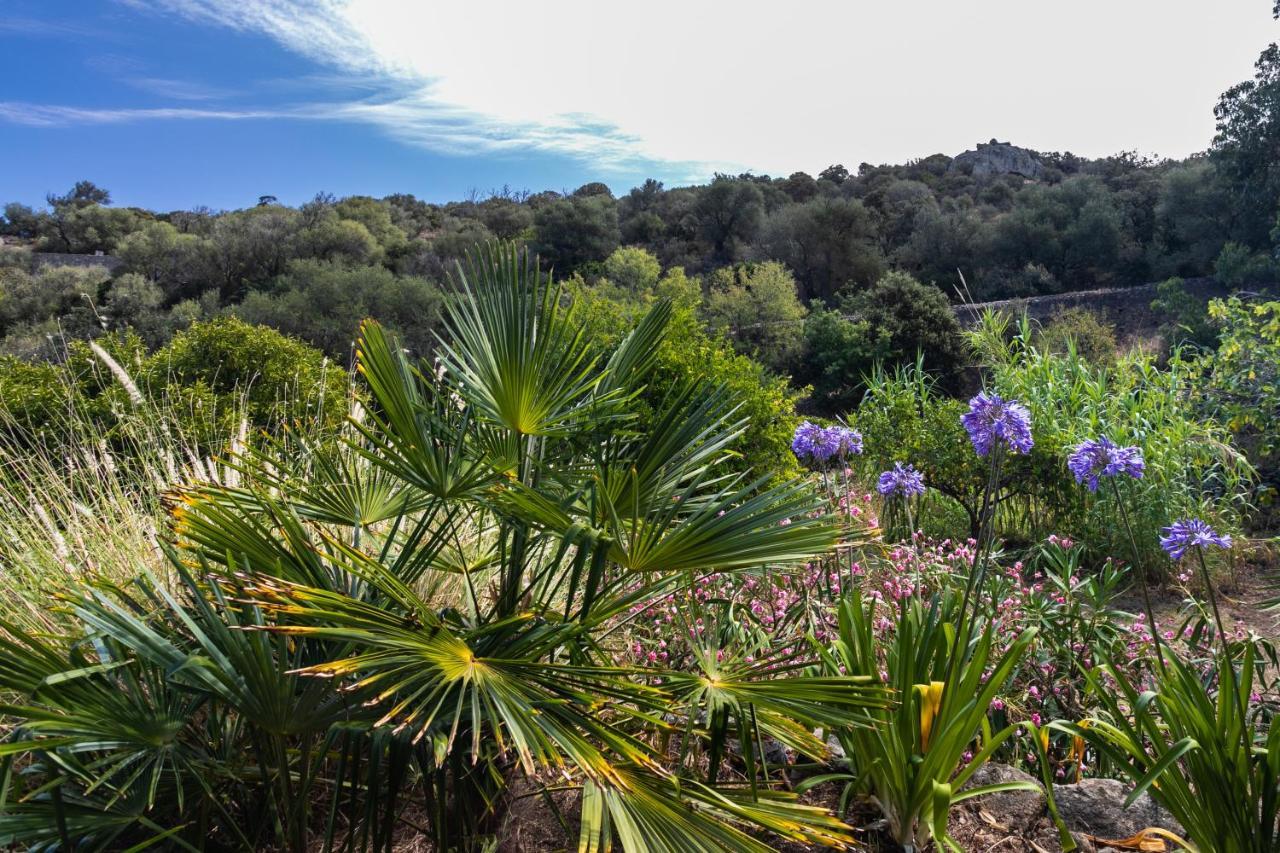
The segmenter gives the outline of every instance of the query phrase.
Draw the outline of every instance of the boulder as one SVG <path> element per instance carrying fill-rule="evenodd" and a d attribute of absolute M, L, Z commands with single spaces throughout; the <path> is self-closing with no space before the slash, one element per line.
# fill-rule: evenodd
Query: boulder
<path fill-rule="evenodd" d="M 1124 839 L 1150 827 L 1162 828 L 1178 834 L 1182 834 L 1182 829 L 1168 812 L 1160 806 L 1145 792 L 1128 808 L 1123 806 L 1131 788 L 1118 780 L 1100 778 L 1083 780 L 1075 784 L 1054 786 L 1055 801 L 1065 824 L 1074 833 L 1086 833 L 1103 839 Z"/>
<path fill-rule="evenodd" d="M 966 787 L 970 788 L 1010 782 L 1030 782 L 1037 785 L 1037 790 L 1024 790 L 1004 791 L 985 795 L 969 801 L 978 809 L 985 811 L 1011 834 L 1020 837 L 1028 837 L 1046 812 L 1047 799 L 1036 778 L 1019 769 L 1004 764 L 988 763 L 977 770 Z"/>

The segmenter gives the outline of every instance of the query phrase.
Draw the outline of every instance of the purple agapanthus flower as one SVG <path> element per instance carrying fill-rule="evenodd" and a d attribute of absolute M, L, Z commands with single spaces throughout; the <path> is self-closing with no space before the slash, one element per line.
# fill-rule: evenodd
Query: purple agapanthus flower
<path fill-rule="evenodd" d="M 1214 529 L 1201 519 L 1193 518 L 1178 521 L 1163 530 L 1164 536 L 1160 537 L 1161 546 L 1174 561 L 1179 560 L 1189 548 L 1212 545 L 1223 548 L 1231 548 L 1232 538 L 1224 534 L 1220 535 Z"/>
<path fill-rule="evenodd" d="M 1141 448 L 1136 446 L 1120 447 L 1104 436 L 1096 440 L 1087 440 L 1079 444 L 1069 456 L 1068 465 L 1078 483 L 1085 484 L 1089 491 L 1096 492 L 1099 486 L 1099 478 L 1126 474 L 1138 479 L 1142 478 L 1145 468 L 1145 464 Z"/>
<path fill-rule="evenodd" d="M 795 431 L 791 447 L 796 457 L 802 461 L 823 465 L 836 458 L 845 458 L 851 455 L 861 454 L 863 450 L 862 437 L 858 431 L 839 425 L 825 428 L 806 420 Z"/>
<path fill-rule="evenodd" d="M 887 497 L 896 496 L 907 498 L 924 494 L 926 490 L 922 474 L 914 469 L 914 465 L 895 462 L 893 468 L 880 474 L 877 486 L 879 493 Z"/>
<path fill-rule="evenodd" d="M 813 458 L 816 452 L 825 447 L 825 437 L 823 428 L 806 420 L 797 427 L 794 433 L 791 448 L 796 457 L 802 460 Z"/>
<path fill-rule="evenodd" d="M 1003 443 L 1021 455 L 1029 453 L 1033 445 L 1030 413 L 1024 405 L 1015 401 L 1005 401 L 998 394 L 982 392 L 970 400 L 970 409 L 961 419 L 975 449 L 980 456 L 986 456 L 998 443 Z"/>
<path fill-rule="evenodd" d="M 836 425 L 827 429 L 828 433 L 833 434 L 837 444 L 837 455 L 843 458 L 853 455 L 860 455 L 863 451 L 863 439 L 861 433 L 848 427 Z"/>

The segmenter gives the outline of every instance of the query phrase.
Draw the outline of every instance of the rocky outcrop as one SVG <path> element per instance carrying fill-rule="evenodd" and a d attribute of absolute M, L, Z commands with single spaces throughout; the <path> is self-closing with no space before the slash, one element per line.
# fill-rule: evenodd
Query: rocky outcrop
<path fill-rule="evenodd" d="M 978 143 L 976 149 L 963 152 L 952 160 L 948 171 L 971 175 L 976 178 L 988 177 L 1007 174 L 1014 174 L 1030 179 L 1038 179 L 1044 174 L 1044 167 L 1032 151 L 993 139 L 987 143 Z"/>

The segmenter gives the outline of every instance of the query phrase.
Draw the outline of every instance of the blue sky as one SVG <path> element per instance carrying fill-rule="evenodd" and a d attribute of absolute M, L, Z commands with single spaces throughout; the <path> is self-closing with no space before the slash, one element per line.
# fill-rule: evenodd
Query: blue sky
<path fill-rule="evenodd" d="M 115 202 L 164 209 L 245 207 L 267 192 L 294 204 L 323 191 L 340 195 L 409 192 L 436 202 L 496 188 L 567 189 L 599 179 L 621 192 L 650 176 L 675 184 L 704 179 L 715 171 L 816 172 L 831 163 L 896 162 L 940 151 L 953 154 L 993 136 L 1032 147 L 1098 156 L 1126 149 L 1178 157 L 1205 148 L 1213 132 L 1212 107 L 1219 92 L 1247 76 L 1259 51 L 1278 35 L 1267 0 L 1221 0 L 1209 16 L 1195 0 L 1082 0 L 1072 8 L 1007 0 L 880 2 L 654 0 L 630 5 L 582 0 L 429 2 L 422 0 L 4 0 L 0 18 L 0 199 L 35 203 L 85 177 L 112 190 Z"/>

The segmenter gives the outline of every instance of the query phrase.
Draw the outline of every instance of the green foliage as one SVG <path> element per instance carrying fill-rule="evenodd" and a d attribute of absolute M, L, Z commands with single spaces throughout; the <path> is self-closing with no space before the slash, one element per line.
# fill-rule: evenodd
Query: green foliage
<path fill-rule="evenodd" d="M 194 234 L 182 233 L 173 225 L 167 222 L 152 222 L 123 238 L 116 251 L 126 271 L 136 273 L 157 283 L 169 299 L 186 298 L 199 295 L 201 289 L 209 285 L 209 274 L 212 248 L 207 241 Z"/>
<path fill-rule="evenodd" d="M 1228 429 L 1236 433 L 1254 433 L 1262 438 L 1261 452 L 1266 456 L 1276 451 L 1280 438 L 1276 431 L 1280 418 L 1280 302 L 1248 303 L 1236 297 L 1225 300 L 1213 300 L 1209 306 L 1209 316 L 1219 329 L 1220 341 L 1217 351 L 1209 359 L 1209 380 L 1201 390 L 1203 396 Z"/>
<path fill-rule="evenodd" d="M 702 312 L 713 332 L 726 334 L 736 351 L 750 356 L 778 374 L 786 374 L 792 370 L 803 346 L 805 310 L 797 297 L 796 284 L 791 274 L 782 264 L 773 261 L 760 264 L 744 265 L 717 270 L 710 278 L 707 295 Z"/>
<path fill-rule="evenodd" d="M 1135 254 L 1116 196 L 1101 179 L 1093 176 L 1075 176 L 1053 186 L 1029 185 L 1019 191 L 1017 205 L 1011 213 L 996 220 L 992 240 L 992 253 L 1009 269 L 1016 269 L 1029 263 L 1042 265 L 1059 281 L 1070 281 L 1077 287 L 1104 286 L 1112 283 L 1127 257 Z M 1016 293 L 1010 295 L 1035 295 L 1031 293 Z"/>
<path fill-rule="evenodd" d="M 730 444 L 734 456 L 724 463 L 728 469 L 772 476 L 794 473 L 797 469 L 790 445 L 795 419 L 796 394 L 790 390 L 785 379 L 772 375 L 759 363 L 735 352 L 723 341 L 708 334 L 697 314 L 697 303 L 690 296 L 682 269 L 669 271 L 657 288 L 684 297 L 684 301 L 673 303 L 668 335 L 659 344 L 649 382 L 634 404 L 642 428 L 652 428 L 653 420 L 672 395 L 694 382 L 724 386 L 737 402 L 739 414 L 745 419 L 744 432 Z M 611 347 L 631 329 L 638 306 L 626 307 L 588 291 L 581 293 L 582 323 L 589 339 Z"/>
<path fill-rule="evenodd" d="M 6 431 L 14 431 L 14 440 L 38 443 L 56 449 L 74 437 L 69 433 L 84 422 L 91 423 L 104 443 L 116 444 L 127 424 L 144 411 L 161 420 L 193 450 L 200 453 L 220 451 L 227 440 L 248 428 L 272 430 L 293 422 L 317 429 L 331 429 L 348 414 L 348 376 L 340 366 L 331 364 L 320 351 L 277 332 L 229 318 L 195 324 L 175 335 L 169 343 L 148 356 L 144 341 L 133 331 L 103 336 L 93 346 L 77 341 L 69 343 L 62 365 L 5 359 L 0 377 L 0 411 Z"/>
<path fill-rule="evenodd" d="M 742 244 L 753 240 L 760 225 L 764 210 L 763 195 L 759 187 L 748 179 L 717 174 L 710 184 L 699 194 L 691 212 L 699 234 L 709 246 L 711 258 L 717 263 L 728 263 L 738 259 Z"/>
<path fill-rule="evenodd" d="M 660 263 L 654 255 L 644 249 L 633 246 L 625 246 L 614 251 L 604 262 L 603 273 L 609 282 L 622 289 L 624 293 L 634 298 L 644 298 L 652 295 L 662 272 Z"/>
<path fill-rule="evenodd" d="M 849 845 L 848 826 L 773 786 L 758 753 L 744 745 L 743 784 L 716 782 L 728 738 L 748 746 L 776 736 L 817 759 L 826 751 L 811 729 L 849 727 L 888 700 L 865 676 L 809 676 L 708 654 L 694 674 L 616 666 L 604 642 L 635 607 L 650 607 L 703 573 L 797 565 L 832 546 L 838 531 L 809 486 L 795 481 L 776 485 L 712 476 L 744 424 L 732 391 L 694 381 L 671 391 L 649 430 L 637 430 L 633 402 L 659 361 L 671 308 L 658 302 L 616 347 L 601 353 L 584 339 L 576 307 L 543 277 L 533 260 L 503 246 L 477 257 L 458 283 L 466 297 L 450 305 L 440 373 L 416 370 L 375 323 L 365 324 L 358 354 L 373 404 L 340 441 L 314 442 L 298 432 L 240 455 L 235 483 L 207 481 L 184 488 L 175 517 L 171 588 L 146 576 L 128 587 L 71 578 L 64 595 L 74 619 L 55 637 L 5 626 L 0 688 L 19 699 L 5 709 L 16 731 L 2 754 L 18 758 L 0 789 L 0 835 L 7 843 L 111 849 L 164 842 L 188 849 L 389 849 L 403 800 L 420 797 L 432 844 L 443 850 L 492 844 L 493 806 L 513 774 L 551 774 L 582 790 L 580 849 L 766 851 L 746 827 L 808 844 Z M 233 367 L 247 348 L 232 328 L 214 336 Z M 175 338 L 175 369 L 201 342 L 189 331 Z M 679 736 L 675 758 L 663 745 Z"/>
<path fill-rule="evenodd" d="M 1277 264 L 1268 252 L 1252 252 L 1246 247 L 1234 242 L 1227 242 L 1214 262 L 1214 277 L 1230 289 L 1235 290 L 1254 285 L 1275 283 L 1277 276 Z"/>
<path fill-rule="evenodd" d="M 1255 77 L 1236 85 L 1223 94 L 1214 110 L 1218 129 L 1211 150 L 1211 158 L 1226 179 L 1234 207 L 1239 211 L 1237 231 L 1241 242 L 1254 249 L 1268 248 L 1271 229 L 1275 223 L 1280 186 L 1280 157 L 1276 156 L 1280 148 L 1280 47 L 1272 43 L 1262 53 L 1255 64 Z"/>
<path fill-rule="evenodd" d="M 1130 352 L 1111 365 L 1093 365 L 1079 357 L 1055 355 L 1037 348 L 1026 320 L 1011 338 L 1002 321 L 989 315 L 973 339 L 990 373 L 988 383 L 1005 398 L 1018 400 L 1030 408 L 1035 446 L 1031 459 L 1035 475 L 1025 483 L 1026 494 L 1009 502 L 1005 522 L 1027 527 L 1038 538 L 1054 531 L 1069 534 L 1097 549 L 1099 555 L 1131 553 L 1116 524 L 1115 498 L 1104 490 L 1092 496 L 1069 476 L 1063 461 L 1077 443 L 1103 434 L 1119 444 L 1141 446 L 1146 464 L 1143 479 L 1124 482 L 1125 496 L 1142 554 L 1137 557 L 1148 570 L 1168 566 L 1157 546 L 1159 531 L 1171 518 L 1202 517 L 1221 529 L 1238 531 L 1246 511 L 1255 471 L 1231 444 L 1229 433 L 1213 420 L 1202 418 L 1186 403 L 1201 382 L 1197 365 L 1175 358 L 1162 370 L 1148 353 Z"/>
<path fill-rule="evenodd" d="M 1259 502 L 1274 506 L 1276 492 L 1280 487 L 1280 334 L 1280 302 L 1246 302 L 1235 296 L 1225 300 L 1213 300 L 1209 306 L 1209 316 L 1218 330 L 1220 342 L 1217 351 L 1203 355 L 1202 362 L 1207 374 L 1206 380 L 1198 389 L 1197 404 L 1200 409 L 1223 424 L 1260 472 Z"/>
<path fill-rule="evenodd" d="M 919 361 L 945 389 L 955 388 L 969 352 L 959 325 L 945 297 L 936 287 L 921 284 L 905 273 L 888 273 L 872 288 L 845 295 L 840 312 L 821 310 L 816 304 L 805 326 L 805 353 L 796 377 L 813 385 L 813 399 L 819 411 L 829 414 L 850 411 L 860 400 L 868 377 L 880 366 L 890 370 Z"/>
<path fill-rule="evenodd" d="M 101 268 L 47 267 L 31 274 L 19 266 L 0 268 L 0 334 L 4 335 L 3 348 L 8 354 L 31 356 L 47 351 L 49 347 L 47 337 L 62 338 L 92 337 L 101 332 L 102 324 L 96 313 L 96 306 L 109 275 Z"/>
<path fill-rule="evenodd" d="M 1013 723 L 994 733 L 987 722 L 988 708 L 1012 675 L 1035 636 L 1035 630 L 1024 631 L 1003 654 L 993 650 L 993 635 L 963 618 L 958 597 L 935 597 L 928 605 L 916 598 L 897 606 L 892 636 L 882 640 L 874 627 L 879 607 L 894 608 L 855 594 L 840 603 L 839 639 L 827 661 L 830 670 L 870 676 L 889 687 L 901 700 L 892 708 L 872 712 L 874 725 L 840 729 L 837 734 L 852 765 L 851 785 L 874 797 L 888 823 L 889 834 L 899 844 L 915 850 L 925 850 L 932 839 L 954 851 L 961 850 L 948 833 L 947 820 L 952 804 L 995 791 L 1036 787 L 1026 782 L 966 788 L 967 781 L 1018 728 Z M 953 643 L 955 632 L 966 632 L 964 642 Z M 962 658 L 953 666 L 953 654 Z"/>
<path fill-rule="evenodd" d="M 1213 165 L 1202 158 L 1170 170 L 1161 183 L 1158 199 L 1153 212 L 1156 224 L 1156 241 L 1150 249 L 1153 272 L 1158 276 L 1182 276 L 1201 275 L 1213 269 L 1214 260 L 1230 236 L 1231 213 L 1229 191 L 1218 178 Z"/>
<path fill-rule="evenodd" d="M 609 195 L 586 195 L 558 199 L 538 209 L 535 213 L 535 238 L 532 245 L 543 261 L 561 275 L 565 276 L 584 269 L 590 264 L 602 262 L 617 248 L 620 240 L 616 203 Z"/>
<path fill-rule="evenodd" d="M 820 412 L 830 415 L 851 410 L 857 406 L 865 387 L 864 379 L 886 355 L 889 348 L 887 332 L 876 330 L 865 320 L 848 321 L 840 311 L 825 309 L 815 301 L 804 324 L 804 356 L 796 372 L 797 379 L 808 383 L 813 388 L 811 398 Z"/>
<path fill-rule="evenodd" d="M 922 284 L 904 272 L 890 272 L 869 289 L 850 294 L 841 302 L 845 313 L 867 323 L 888 345 L 881 355 L 887 365 L 907 364 L 921 358 L 926 369 L 948 390 L 955 390 L 961 372 L 968 362 L 968 351 L 962 331 L 948 300 L 938 288 Z"/>
<path fill-rule="evenodd" d="M 395 275 L 382 266 L 355 266 L 310 259 L 292 262 L 270 292 L 260 291 L 249 294 L 235 310 L 235 314 L 250 323 L 269 326 L 307 341 L 343 364 L 350 361 L 354 333 L 361 320 L 371 317 L 385 323 L 415 355 L 426 355 L 434 348 L 443 297 L 437 288 L 422 278 Z"/>
<path fill-rule="evenodd" d="M 801 204 L 781 206 L 771 214 L 764 225 L 760 242 L 769 257 L 777 259 L 794 270 L 802 286 L 802 298 L 806 301 L 820 299 L 833 304 L 842 290 L 868 287 L 879 278 L 884 268 L 884 258 L 878 244 L 873 214 L 857 199 L 821 197 Z"/>
<path fill-rule="evenodd" d="M 1222 655 L 1217 658 L 1208 684 L 1198 669 L 1171 652 L 1166 654 L 1166 670 L 1160 675 L 1154 691 L 1147 691 L 1114 666 L 1101 667 L 1086 674 L 1094 695 L 1106 713 L 1080 723 L 1056 722 L 1052 727 L 1087 741 L 1108 763 L 1129 778 L 1135 785 L 1125 805 L 1146 791 L 1173 815 L 1197 849 L 1236 853 L 1261 853 L 1275 849 L 1280 815 L 1280 729 L 1246 713 L 1254 687 L 1254 648 L 1247 643 L 1238 673 L 1226 671 L 1234 665 Z"/>
<path fill-rule="evenodd" d="M 1207 300 L 1197 297 L 1189 292 L 1183 279 L 1174 277 L 1157 284 L 1157 297 L 1151 304 L 1152 310 L 1163 317 L 1162 332 L 1166 342 L 1171 348 L 1186 345 L 1211 349 L 1217 345 L 1217 331 L 1208 320 Z"/>
<path fill-rule="evenodd" d="M 1068 356 L 1073 353 L 1094 365 L 1103 365 L 1114 361 L 1118 354 L 1118 345 L 1114 326 L 1104 321 L 1097 313 L 1081 307 L 1056 311 L 1047 324 L 1038 330 L 1036 336 L 1036 346 L 1057 355 Z"/>
<path fill-rule="evenodd" d="M 219 437 L 237 433 L 239 426 L 234 419 L 245 416 L 253 427 L 264 428 L 296 421 L 331 427 L 346 418 L 348 406 L 347 373 L 309 345 L 280 333 L 231 318 L 223 318 L 195 325 L 176 334 L 168 344 L 141 362 L 137 381 L 151 396 L 168 398 L 184 422 L 185 430 L 200 446 L 213 446 Z"/>

